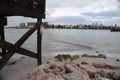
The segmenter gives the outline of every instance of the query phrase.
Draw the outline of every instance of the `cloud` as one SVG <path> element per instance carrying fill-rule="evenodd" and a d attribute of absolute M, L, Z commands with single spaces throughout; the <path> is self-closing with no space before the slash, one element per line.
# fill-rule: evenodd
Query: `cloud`
<path fill-rule="evenodd" d="M 57 17 L 50 21 L 49 20 L 50 23 L 63 24 L 89 24 L 90 23 L 85 17 L 79 16 L 60 16 L 62 17 Z"/>
<path fill-rule="evenodd" d="M 110 10 L 112 11 L 107 11 L 96 13 L 91 13 L 93 12 L 89 13 L 83 13 L 83 15 L 87 15 L 86 16 L 95 18 L 96 16 L 96 18 L 99 17 L 105 17 L 103 18 L 108 17 L 120 17 L 120 11 L 116 10 Z"/>
<path fill-rule="evenodd" d="M 120 8 L 120 0 L 116 0 L 118 1 L 118 8 Z"/>
<path fill-rule="evenodd" d="M 47 21 L 52 24 L 74 24 L 87 23 L 85 24 L 91 23 L 96 21 L 97 22 L 103 22 L 103 24 L 106 23 L 104 24 L 109 24 L 113 23 L 113 24 L 117 22 L 118 24 L 120 15 L 119 12 L 120 14 L 120 0 L 47 0 L 46 3 L 47 1 L 46 8 L 46 20 L 43 21 Z M 33 22 L 37 21 L 35 19 L 20 17 L 15 17 L 11 18 L 8 18 L 8 25 L 19 25 L 20 22 L 25 22 L 25 23 L 34 21 Z"/>
<path fill-rule="evenodd" d="M 100 0 L 70 0 L 72 1 L 68 0 L 48 0 L 47 3 L 47 8 L 53 8 L 57 7 L 55 8 L 61 7 L 65 7 L 63 8 L 68 7 L 87 7 L 85 6 L 91 5 L 95 3 L 100 2 Z M 103 0 L 103 1 L 104 1 L 105 0 Z"/>

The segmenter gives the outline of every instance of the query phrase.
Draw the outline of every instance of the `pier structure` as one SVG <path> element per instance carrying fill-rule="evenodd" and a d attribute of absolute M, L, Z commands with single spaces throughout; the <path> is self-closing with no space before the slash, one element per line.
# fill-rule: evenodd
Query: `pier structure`
<path fill-rule="evenodd" d="M 39 66 L 42 62 L 42 53 L 41 49 L 42 41 L 42 34 L 40 32 L 40 27 L 42 24 L 42 19 L 46 18 L 45 17 L 45 2 L 46 4 L 45 0 L 1 0 L 0 3 L 0 50 L 1 48 L 0 57 L 1 55 L 0 62 L 0 70 L 2 69 L 12 56 L 16 53 L 27 56 L 33 58 L 37 59 L 37 62 Z M 37 24 L 33 27 L 31 28 L 22 36 L 21 37 L 15 44 L 13 44 L 5 40 L 5 37 L 4 26 L 8 25 L 7 24 L 7 17 L 10 16 L 21 16 L 35 18 L 37 19 Z M 21 46 L 37 29 L 37 53 L 31 51 L 23 48 Z"/>

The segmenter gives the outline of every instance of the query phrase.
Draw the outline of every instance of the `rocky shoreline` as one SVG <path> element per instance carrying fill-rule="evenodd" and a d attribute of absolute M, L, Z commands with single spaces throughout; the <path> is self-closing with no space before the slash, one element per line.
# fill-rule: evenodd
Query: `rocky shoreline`
<path fill-rule="evenodd" d="M 63 66 L 59 66 L 54 64 L 49 63 L 43 64 L 33 69 L 32 72 L 30 72 L 24 80 L 120 80 L 120 66 L 115 66 L 103 63 L 97 64 L 98 63 L 88 64 L 79 64 L 72 62 L 67 62 L 66 64 L 65 62 Z"/>

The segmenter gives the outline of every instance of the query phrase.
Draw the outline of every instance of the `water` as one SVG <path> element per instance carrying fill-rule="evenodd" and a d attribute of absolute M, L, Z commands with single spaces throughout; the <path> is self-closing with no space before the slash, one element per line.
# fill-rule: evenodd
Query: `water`
<path fill-rule="evenodd" d="M 52 56 L 58 54 L 80 54 L 78 55 L 85 54 L 91 54 L 96 53 L 97 50 L 99 53 L 103 53 L 107 55 L 109 57 L 115 57 L 120 58 L 120 36 L 119 38 L 120 32 L 111 32 L 108 30 L 90 30 L 72 29 L 45 29 L 43 33 L 42 46 L 42 50 L 43 56 Z M 7 29 L 5 30 L 6 34 L 6 40 L 12 42 L 10 43 L 14 43 L 29 29 Z M 37 37 L 36 31 L 22 46 L 22 47 L 32 51 L 36 52 L 37 47 L 36 35 Z"/>

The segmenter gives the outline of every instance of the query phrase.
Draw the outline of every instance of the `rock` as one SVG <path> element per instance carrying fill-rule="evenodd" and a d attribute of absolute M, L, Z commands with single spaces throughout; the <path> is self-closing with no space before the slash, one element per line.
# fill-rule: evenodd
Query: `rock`
<path fill-rule="evenodd" d="M 87 72 L 90 78 L 95 78 L 95 75 L 98 74 L 102 76 L 103 77 L 108 78 L 112 78 L 112 75 L 111 74 L 113 70 L 109 69 L 99 68 L 95 68 L 94 66 L 90 65 L 81 65 L 80 67 Z"/>
<path fill-rule="evenodd" d="M 96 64 L 98 63 L 93 63 L 92 65 L 96 68 L 108 68 L 110 66 L 108 64 L 104 63 Z"/>
<path fill-rule="evenodd" d="M 113 71 L 112 75 L 113 79 L 118 80 L 120 80 L 120 70 L 115 70 L 117 71 Z"/>
<path fill-rule="evenodd" d="M 83 57 L 88 57 L 88 54 L 82 54 L 84 55 L 80 55 Z"/>
<path fill-rule="evenodd" d="M 116 61 L 120 61 L 120 59 L 116 59 Z"/>
<path fill-rule="evenodd" d="M 95 74 L 95 80 L 110 80 L 110 79 L 102 77 L 101 76 L 100 74 Z"/>
<path fill-rule="evenodd" d="M 106 55 L 102 54 L 98 54 L 99 59 L 100 58 L 102 58 L 106 59 L 107 58 Z"/>
<path fill-rule="evenodd" d="M 27 76 L 25 80 L 38 80 L 38 78 L 44 76 L 45 74 L 44 69 L 47 69 L 52 65 L 48 64 L 44 64 L 42 65 L 41 65 L 33 69 L 32 72 L 30 72 Z"/>
<path fill-rule="evenodd" d="M 41 65 L 32 70 L 32 72 L 30 72 L 27 76 L 25 80 L 65 80 L 61 77 L 63 76 L 57 75 L 55 74 L 62 74 L 66 71 L 64 69 L 55 65 L 51 64 L 44 64 L 42 65 Z"/>
<path fill-rule="evenodd" d="M 71 59 L 71 55 L 69 54 L 63 54 L 63 56 L 64 60 Z"/>
<path fill-rule="evenodd" d="M 43 64 L 39 66 L 32 70 L 32 72 L 30 72 L 27 76 L 25 80 L 120 80 L 120 70 L 118 69 L 113 69 L 113 65 L 111 69 L 111 65 L 105 64 L 98 64 L 94 63 L 94 66 L 88 64 L 84 65 L 81 65 L 77 64 L 70 62 L 72 63 L 66 63 L 65 62 L 64 67 L 55 65 L 50 63 L 46 64 Z"/>
<path fill-rule="evenodd" d="M 44 74 L 46 75 L 41 78 L 43 79 L 37 79 L 40 80 L 65 80 L 62 76 L 58 75 L 55 75 L 51 73 L 47 73 L 49 74 Z"/>
<path fill-rule="evenodd" d="M 90 78 L 94 78 L 95 76 L 96 73 L 97 75 L 97 69 L 91 65 L 81 65 L 80 67 L 87 72 Z"/>
<path fill-rule="evenodd" d="M 84 75 L 80 74 L 82 73 L 75 72 L 71 72 L 73 73 L 68 73 L 63 75 L 63 78 L 66 80 L 91 80 L 89 79 Z"/>
<path fill-rule="evenodd" d="M 82 61 L 81 64 L 85 65 L 88 64 L 86 65 L 90 64 L 84 61 Z"/>
<path fill-rule="evenodd" d="M 112 70 L 119 69 L 120 71 L 120 66 L 108 65 L 110 64 L 102 63 L 98 64 L 96 63 L 91 64 L 96 68 L 100 68 L 109 69 L 114 69 Z"/>
<path fill-rule="evenodd" d="M 102 58 L 106 59 L 107 58 L 106 55 L 102 54 L 94 55 L 83 54 L 82 57 L 89 57 L 98 58 Z"/>
<path fill-rule="evenodd" d="M 111 79 L 112 77 L 112 70 L 108 69 L 98 69 L 97 73 L 101 75 L 103 77 Z"/>
<path fill-rule="evenodd" d="M 71 60 L 74 60 L 79 59 L 79 55 L 73 55 L 72 57 L 71 55 Z"/>
<path fill-rule="evenodd" d="M 58 55 L 53 58 L 55 58 L 59 61 L 68 60 L 66 59 L 71 59 L 71 55 L 69 54 L 58 54 Z"/>
<path fill-rule="evenodd" d="M 44 69 L 46 73 L 53 73 L 57 75 L 61 75 L 65 73 L 65 68 L 61 67 L 62 66 L 51 65 L 49 69 Z"/>
<path fill-rule="evenodd" d="M 66 71 L 71 72 L 80 72 L 87 76 L 88 76 L 87 72 L 83 70 L 83 69 L 78 66 L 78 64 L 72 63 L 65 63 L 64 66 L 66 70 Z"/>
<path fill-rule="evenodd" d="M 55 75 L 51 73 L 47 73 L 39 75 L 38 75 L 34 77 L 30 76 L 32 77 L 25 79 L 28 80 L 66 80 L 64 79 L 63 78 L 63 77 L 59 75 Z"/>
<path fill-rule="evenodd" d="M 90 80 L 89 76 L 86 71 L 85 71 L 76 64 L 74 63 L 65 63 L 64 66 L 66 70 L 67 74 L 64 74 L 63 76 L 66 80 L 70 80 L 68 79 L 72 80 L 81 80 L 79 79 L 84 80 Z M 71 79 L 70 78 L 71 75 Z"/>
<path fill-rule="evenodd" d="M 99 51 L 96 51 L 96 53 L 99 53 Z"/>

